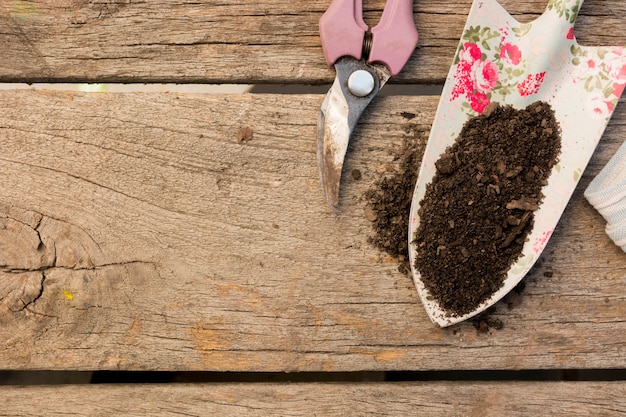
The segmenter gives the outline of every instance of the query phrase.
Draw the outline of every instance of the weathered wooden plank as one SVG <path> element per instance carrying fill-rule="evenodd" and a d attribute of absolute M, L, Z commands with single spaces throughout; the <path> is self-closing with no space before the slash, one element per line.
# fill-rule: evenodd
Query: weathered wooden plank
<path fill-rule="evenodd" d="M 26 416 L 34 414 L 45 415 L 104 416 L 114 415 L 137 416 L 153 415 L 172 416 L 176 415 L 195 416 L 217 415 L 230 416 L 307 416 L 318 415 L 331 416 L 360 415 L 395 416 L 400 415 L 423 416 L 479 416 L 484 417 L 544 415 L 569 417 L 574 415 L 613 416 L 626 412 L 625 382 L 425 382 L 421 383 L 330 384 L 227 384 L 111 385 L 35 387 L 2 387 L 0 397 L 5 405 L 0 411 L 0 416 Z"/>
<path fill-rule="evenodd" d="M 335 73 L 325 65 L 318 37 L 318 20 L 329 4 L 329 0 L 315 0 L 304 2 L 288 2 L 276 0 L 245 1 L 215 0 L 202 2 L 181 0 L 157 0 L 146 2 L 127 0 L 46 0 L 35 2 L 16 0 L 0 3 L 0 82 L 145 82 L 248 83 L 312 83 L 331 82 Z M 449 2 L 421 0 L 414 3 L 415 19 L 420 35 L 420 46 L 403 72 L 394 82 L 440 83 L 446 77 L 472 0 Z M 577 34 L 581 43 L 592 45 L 626 45 L 626 34 L 620 30 L 626 20 L 626 6 L 622 0 L 586 0 L 579 20 Z M 529 21 L 546 7 L 546 0 L 502 0 L 503 6 L 522 21 Z M 384 6 L 384 0 L 365 1 L 365 18 L 370 26 L 376 24 Z"/>
<path fill-rule="evenodd" d="M 605 237 L 603 220 L 582 197 L 582 189 L 618 147 L 626 132 L 626 110 L 621 102 L 596 155 L 539 264 L 526 279 L 526 291 L 499 304 L 493 317 L 502 320 L 505 328 L 482 335 L 469 322 L 443 330 L 428 322 L 409 277 L 398 272 L 397 264 L 366 242 L 371 228 L 363 213 L 366 203 L 362 196 L 390 165 L 406 137 L 425 139 L 438 97 L 391 97 L 375 100 L 355 133 L 345 172 L 358 168 L 363 178 L 343 177 L 340 211 L 333 213 L 327 208 L 319 185 L 315 152 L 316 124 L 322 95 L 262 95 L 94 94 L 22 90 L 0 92 L 0 258 L 0 369 L 115 369 L 262 371 L 593 368 L 626 367 L 626 295 L 626 256 Z M 237 141 L 241 128 L 251 128 L 251 140 Z M 402 112 L 416 112 L 410 120 Z"/>

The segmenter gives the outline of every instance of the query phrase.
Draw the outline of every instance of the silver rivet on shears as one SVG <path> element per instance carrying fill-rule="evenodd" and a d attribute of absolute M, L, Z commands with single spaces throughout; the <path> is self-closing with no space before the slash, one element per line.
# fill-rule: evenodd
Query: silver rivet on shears
<path fill-rule="evenodd" d="M 350 92 L 354 95 L 358 97 L 364 97 L 370 94 L 374 89 L 375 83 L 373 75 L 369 72 L 365 70 L 357 70 L 350 75 L 348 79 L 348 88 Z"/>

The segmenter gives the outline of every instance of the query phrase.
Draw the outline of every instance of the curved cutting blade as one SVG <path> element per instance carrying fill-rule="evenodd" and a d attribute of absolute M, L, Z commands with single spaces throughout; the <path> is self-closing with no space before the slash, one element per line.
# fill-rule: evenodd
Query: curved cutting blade
<path fill-rule="evenodd" d="M 390 73 L 384 66 L 376 64 L 370 64 L 347 57 L 337 60 L 335 66 L 337 73 L 334 83 L 323 101 L 318 122 L 317 156 L 318 162 L 318 167 L 322 188 L 329 204 L 333 207 L 337 207 L 339 200 L 339 188 L 342 169 L 350 138 L 359 118 L 367 106 L 380 90 L 390 77 Z M 371 93 L 363 97 L 358 97 L 350 93 L 347 86 L 349 77 L 355 70 L 365 70 L 371 73 L 375 81 L 374 88 Z"/>

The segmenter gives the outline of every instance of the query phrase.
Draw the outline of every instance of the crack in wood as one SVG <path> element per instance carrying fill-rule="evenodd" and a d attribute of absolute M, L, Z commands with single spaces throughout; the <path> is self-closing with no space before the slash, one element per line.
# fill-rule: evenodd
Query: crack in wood
<path fill-rule="evenodd" d="M 2 290 L 0 301 L 9 313 L 20 313 L 25 311 L 42 316 L 57 317 L 46 313 L 48 307 L 44 305 L 44 312 L 32 308 L 45 296 L 48 279 L 53 276 L 55 291 L 59 291 L 59 277 L 71 278 L 71 273 L 83 271 L 100 271 L 108 268 L 129 267 L 136 265 L 150 265 L 157 269 L 157 263 L 135 259 L 112 262 L 93 261 L 93 256 L 102 257 L 102 248 L 85 229 L 62 220 L 53 218 L 42 213 L 5 206 L 4 213 L 0 218 L 4 223 L 0 237 L 0 243 L 9 242 L 20 249 L 3 253 L 3 261 L 0 267 L 0 286 Z M 69 291 L 65 297 L 71 301 L 74 297 Z M 67 271 L 64 275 L 55 274 L 60 271 Z"/>

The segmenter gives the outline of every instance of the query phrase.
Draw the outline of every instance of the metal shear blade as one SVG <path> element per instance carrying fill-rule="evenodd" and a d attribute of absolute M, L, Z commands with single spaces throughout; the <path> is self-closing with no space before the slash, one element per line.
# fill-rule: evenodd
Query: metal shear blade
<path fill-rule="evenodd" d="M 324 193 L 329 204 L 335 208 L 338 204 L 340 179 L 344 161 L 351 135 L 362 113 L 390 77 L 389 71 L 382 65 L 367 63 L 348 58 L 341 58 L 336 63 L 337 76 L 322 104 L 318 124 L 317 156 L 319 173 Z M 348 79 L 353 72 L 363 70 L 372 74 L 374 82 L 373 90 L 367 95 L 362 98 L 354 95 L 348 90 Z"/>

